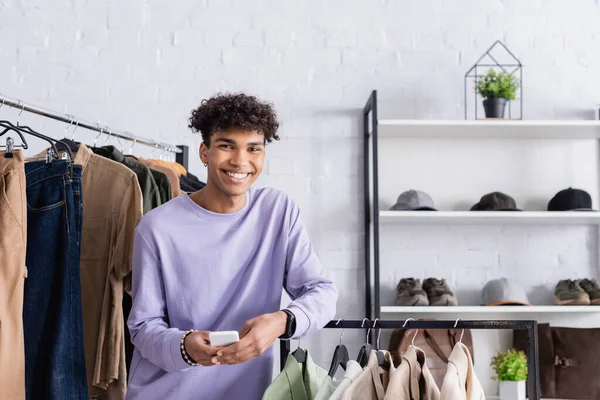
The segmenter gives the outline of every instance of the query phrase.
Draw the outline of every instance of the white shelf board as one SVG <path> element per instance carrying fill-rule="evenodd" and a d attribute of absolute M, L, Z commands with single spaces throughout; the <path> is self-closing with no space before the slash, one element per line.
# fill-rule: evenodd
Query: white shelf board
<path fill-rule="evenodd" d="M 575 211 L 559 212 L 537 211 L 380 211 L 380 224 L 483 224 L 487 225 L 494 224 L 498 225 L 500 224 L 561 225 L 585 225 L 600 224 L 600 212 L 589 211 Z"/>
<path fill-rule="evenodd" d="M 412 138 L 461 138 L 502 139 L 506 138 L 521 139 L 600 139 L 600 121 L 588 120 L 412 120 L 378 119 L 378 136 L 383 137 Z"/>
<path fill-rule="evenodd" d="M 476 314 L 513 314 L 518 313 L 522 314 L 531 313 L 544 313 L 542 314 L 557 313 L 561 314 L 568 313 L 600 313 L 600 306 L 593 305 L 583 306 L 561 306 L 550 305 L 546 306 L 452 306 L 444 306 L 440 307 L 426 306 L 409 306 L 405 307 L 397 306 L 381 306 L 381 314 Z"/>

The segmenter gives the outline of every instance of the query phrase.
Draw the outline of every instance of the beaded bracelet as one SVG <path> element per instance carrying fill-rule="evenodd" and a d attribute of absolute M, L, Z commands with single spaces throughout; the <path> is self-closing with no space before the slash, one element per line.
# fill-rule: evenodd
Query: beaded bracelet
<path fill-rule="evenodd" d="M 188 365 L 193 366 L 198 366 L 201 364 L 196 363 L 193 359 L 187 352 L 184 345 L 186 337 L 190 334 L 194 332 L 197 332 L 197 330 L 189 330 L 187 331 L 186 331 L 181 340 L 180 345 L 181 353 L 182 357 Z"/>

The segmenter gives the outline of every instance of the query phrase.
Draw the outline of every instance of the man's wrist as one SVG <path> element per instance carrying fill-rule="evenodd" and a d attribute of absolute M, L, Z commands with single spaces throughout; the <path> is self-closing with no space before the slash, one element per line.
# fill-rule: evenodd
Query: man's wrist
<path fill-rule="evenodd" d="M 282 310 L 276 312 L 276 314 L 279 318 L 279 325 L 280 329 L 279 332 L 280 336 L 285 335 L 286 331 L 287 321 L 288 315 Z"/>
<path fill-rule="evenodd" d="M 180 345 L 180 350 L 182 358 L 183 358 L 188 365 L 193 366 L 197 366 L 199 365 L 187 351 L 186 346 L 186 341 L 188 337 L 189 336 L 195 332 L 198 332 L 195 330 L 189 330 L 184 333 L 184 334 L 181 340 Z"/>
<path fill-rule="evenodd" d="M 290 339 L 294 334 L 296 329 L 296 325 L 295 316 L 290 310 L 285 309 L 280 311 L 285 317 L 284 322 L 284 329 L 283 334 L 278 337 L 281 339 Z"/>

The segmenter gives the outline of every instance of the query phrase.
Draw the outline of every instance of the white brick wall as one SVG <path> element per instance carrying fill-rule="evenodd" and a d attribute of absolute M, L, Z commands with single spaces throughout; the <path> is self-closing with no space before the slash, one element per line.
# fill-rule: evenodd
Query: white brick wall
<path fill-rule="evenodd" d="M 188 144 L 192 149 L 191 170 L 203 177 L 203 169 L 194 155 L 200 140 L 186 129 L 189 111 L 218 90 L 244 90 L 274 102 L 282 120 L 281 141 L 269 148 L 269 164 L 259 184 L 278 187 L 290 193 L 302 207 L 306 224 L 327 270 L 340 287 L 339 317 L 362 318 L 363 309 L 361 109 L 372 89 L 379 89 L 381 115 L 396 118 L 463 118 L 462 89 L 464 72 L 495 39 L 502 39 L 524 63 L 525 118 L 591 118 L 594 105 L 600 103 L 599 2 L 493 0 L 429 1 L 322 1 L 239 0 L 91 2 L 24 0 L 0 0 L 0 72 L 3 94 L 159 140 Z M 477 302 L 477 290 L 488 278 L 523 270 L 525 282 L 551 287 L 558 277 L 597 275 L 597 233 L 585 228 L 477 227 L 441 228 L 384 228 L 382 242 L 394 244 L 389 252 L 382 245 L 382 304 L 392 304 L 395 281 L 406 274 L 422 277 L 446 275 L 463 302 Z M 589 186 L 598 207 L 596 175 L 579 176 L 578 168 L 559 176 L 558 181 L 532 187 L 532 192 L 516 187 L 519 201 L 540 209 L 549 195 L 571 181 Z M 427 180 L 440 204 L 450 208 L 466 205 L 495 186 L 510 186 L 511 173 L 496 181 L 476 180 L 463 196 L 449 195 L 448 181 Z M 398 193 L 422 182 L 397 169 L 394 183 L 382 188 L 382 207 L 389 207 Z M 328 363 L 336 333 L 325 332 L 306 342 L 321 363 Z M 23 114 L 22 120 L 60 138 L 65 126 Z M 347 332 L 345 338 L 355 349 L 363 340 L 363 333 Z M 77 139 L 92 142 L 95 135 L 79 130 Z M 2 118 L 14 118 L 16 111 L 2 108 Z M 420 166 L 427 170 L 444 166 L 433 161 Z M 134 151 L 143 155 L 148 152 L 138 145 Z M 581 165 L 567 159 L 566 165 Z M 541 272 L 533 265 L 545 265 Z"/>

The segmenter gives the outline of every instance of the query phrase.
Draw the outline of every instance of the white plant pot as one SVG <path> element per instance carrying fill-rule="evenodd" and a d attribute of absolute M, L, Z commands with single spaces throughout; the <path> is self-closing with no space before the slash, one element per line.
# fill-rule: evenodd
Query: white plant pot
<path fill-rule="evenodd" d="M 501 400 L 526 400 L 526 381 L 499 381 L 499 395 Z"/>

